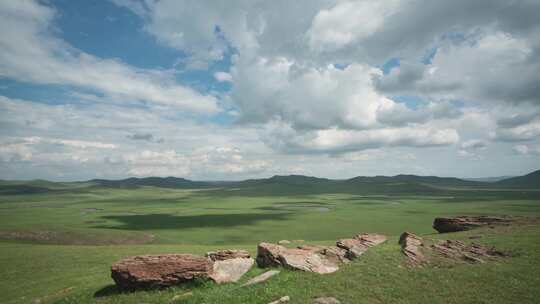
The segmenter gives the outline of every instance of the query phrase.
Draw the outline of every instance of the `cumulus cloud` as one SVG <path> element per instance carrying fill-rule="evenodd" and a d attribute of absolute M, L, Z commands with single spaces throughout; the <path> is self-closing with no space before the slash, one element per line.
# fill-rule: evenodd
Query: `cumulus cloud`
<path fill-rule="evenodd" d="M 57 12 L 52 8 L 33 1 L 26 0 L 22 1 L 4 1 L 0 3 L 0 76 L 27 82 L 45 84 L 69 85 L 92 89 L 107 95 L 121 99 L 145 101 L 162 105 L 172 106 L 191 111 L 202 113 L 214 113 L 218 111 L 217 101 L 215 97 L 201 94 L 191 88 L 176 84 L 169 72 L 158 70 L 151 70 L 135 68 L 115 59 L 102 59 L 74 48 L 54 35 L 52 27 Z"/>
<path fill-rule="evenodd" d="M 540 155 L 540 145 L 532 146 L 531 144 L 530 146 L 526 145 L 517 145 L 513 147 L 514 152 L 521 155 Z"/>
<path fill-rule="evenodd" d="M 214 78 L 219 82 L 230 82 L 232 81 L 232 77 L 229 73 L 225 72 L 217 72 L 215 73 L 214 74 Z"/>

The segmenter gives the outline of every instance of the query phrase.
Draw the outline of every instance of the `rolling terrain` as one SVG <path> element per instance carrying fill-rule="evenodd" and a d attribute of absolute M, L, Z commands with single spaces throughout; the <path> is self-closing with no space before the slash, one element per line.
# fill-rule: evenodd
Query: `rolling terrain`
<path fill-rule="evenodd" d="M 290 295 L 294 303 L 309 303 L 313 295 L 334 295 L 346 303 L 506 303 L 514 301 L 533 304 L 540 295 L 540 281 L 535 270 L 540 264 L 540 226 L 534 223 L 524 226 L 455 233 L 443 237 L 467 240 L 470 235 L 482 234 L 481 242 L 513 252 L 512 259 L 480 265 L 461 265 L 443 268 L 408 269 L 402 265 L 404 257 L 400 254 L 396 239 L 402 231 L 410 231 L 425 236 L 438 238 L 431 226 L 433 219 L 439 216 L 474 215 L 511 215 L 535 219 L 540 216 L 539 170 L 528 175 L 490 183 L 448 178 L 401 175 L 390 177 L 358 177 L 346 180 L 334 180 L 302 176 L 280 176 L 236 182 L 215 182 L 191 181 L 180 178 L 132 178 L 118 181 L 100 180 L 58 183 L 46 181 L 0 181 L 0 245 L 1 291 L 3 303 L 92 303 L 163 303 L 186 290 L 192 290 L 195 294 L 181 303 L 267 303 L 284 295 Z M 276 242 L 282 239 L 299 240 L 312 244 L 330 244 L 336 239 L 361 232 L 373 232 L 387 234 L 391 240 L 337 273 L 323 276 L 287 271 L 265 285 L 240 289 L 234 284 L 218 286 L 208 284 L 126 294 L 116 291 L 110 278 L 110 264 L 124 257 L 137 254 L 180 252 L 202 254 L 208 251 L 223 248 L 247 249 L 254 255 L 258 241 Z M 252 276 L 262 271 L 254 268 L 248 275 Z"/>

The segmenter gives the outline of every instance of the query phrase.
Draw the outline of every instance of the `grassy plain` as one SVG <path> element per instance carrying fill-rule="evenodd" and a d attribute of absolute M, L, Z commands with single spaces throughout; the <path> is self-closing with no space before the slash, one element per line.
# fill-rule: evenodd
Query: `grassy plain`
<path fill-rule="evenodd" d="M 509 190 L 493 188 L 437 187 L 427 193 L 414 188 L 410 191 L 365 191 L 361 188 L 340 188 L 334 191 L 307 190 L 296 187 L 254 188 L 230 188 L 180 189 L 151 187 L 121 188 L 98 187 L 86 184 L 66 184 L 49 191 L 37 191 L 32 194 L 0 194 L 0 296 L 3 303 L 28 303 L 39 300 L 43 303 L 168 303 L 176 295 L 191 289 L 194 295 L 178 303 L 267 303 L 285 295 L 290 295 L 293 303 L 309 303 L 313 296 L 334 296 L 347 303 L 536 303 L 540 297 L 540 225 L 531 225 L 442 235 L 446 238 L 466 238 L 472 234 L 483 234 L 481 241 L 515 253 L 512 258 L 480 265 L 461 265 L 409 269 L 403 266 L 403 258 L 396 243 L 400 232 L 410 231 L 429 237 L 438 238 L 431 226 L 434 217 L 468 214 L 512 215 L 532 217 L 540 216 L 539 192 L 535 190 Z M 298 240 L 318 244 L 330 244 L 339 238 L 348 237 L 361 232 L 379 232 L 391 237 L 389 242 L 370 251 L 360 259 L 336 273 L 324 276 L 285 271 L 264 285 L 242 288 L 235 284 L 221 286 L 205 283 L 201 285 L 125 294 L 119 294 L 111 284 L 109 268 L 112 263 L 126 256 L 151 253 L 182 252 L 201 254 L 207 251 L 223 248 L 248 249 L 254 254 L 259 241 Z M 254 268 L 244 280 L 262 271 Z"/>

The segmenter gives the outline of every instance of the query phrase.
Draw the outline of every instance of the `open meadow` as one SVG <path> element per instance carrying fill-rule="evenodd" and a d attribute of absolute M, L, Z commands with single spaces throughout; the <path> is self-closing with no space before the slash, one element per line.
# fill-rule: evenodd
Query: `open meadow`
<path fill-rule="evenodd" d="M 540 296 L 538 269 L 540 262 L 540 191 L 536 189 L 518 189 L 484 185 L 450 185 L 388 181 L 378 181 L 366 186 L 365 181 L 344 185 L 330 185 L 326 182 L 283 177 L 276 181 L 271 179 L 223 185 L 210 185 L 193 189 L 149 186 L 106 186 L 96 182 L 36 185 L 43 182 L 23 183 L 3 182 L 0 200 L 0 237 L 1 295 L 4 303 L 168 303 L 176 295 L 191 290 L 194 295 L 175 301 L 179 303 L 266 303 L 288 294 L 294 303 L 308 303 L 315 296 L 334 296 L 347 303 L 535 303 Z M 338 239 L 365 232 L 380 233 L 389 236 L 389 241 L 371 250 L 356 261 L 332 274 L 321 275 L 283 270 L 279 276 L 260 286 L 238 288 L 239 284 L 218 285 L 203 282 L 169 289 L 128 293 L 119 293 L 110 277 L 110 265 L 126 256 L 155 253 L 190 253 L 199 254 L 218 249 L 245 249 L 255 256 L 257 243 L 292 239 L 293 245 L 312 244 L 330 245 Z M 419 268 L 406 267 L 396 239 L 405 231 L 432 238 L 466 239 L 472 235 L 482 235 L 480 242 L 511 252 L 511 258 L 477 265 L 430 266 Z M 439 235 L 431 228 L 434 217 L 458 215 L 509 215 L 527 218 L 525 224 L 493 229 L 485 228 L 464 232 Z M 263 271 L 254 267 L 240 282 Z M 421 194 L 424 187 L 432 190 Z"/>

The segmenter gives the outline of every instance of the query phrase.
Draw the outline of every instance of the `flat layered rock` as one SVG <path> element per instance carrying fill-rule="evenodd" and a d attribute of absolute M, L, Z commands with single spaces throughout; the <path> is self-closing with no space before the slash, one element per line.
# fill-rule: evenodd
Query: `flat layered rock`
<path fill-rule="evenodd" d="M 507 225 L 513 220 L 509 218 L 488 216 L 477 216 L 473 217 L 469 216 L 462 216 L 458 217 L 450 218 L 443 217 L 435 218 L 433 224 L 433 228 L 440 233 L 444 233 L 464 231 L 484 226 L 503 225 Z"/>
<path fill-rule="evenodd" d="M 383 243 L 386 242 L 387 238 L 386 236 L 379 234 L 358 234 L 353 238 L 359 240 L 363 244 L 369 247 L 372 247 Z"/>
<path fill-rule="evenodd" d="M 222 261 L 231 259 L 242 258 L 250 258 L 250 255 L 248 251 L 242 250 L 217 250 L 219 251 L 207 252 L 206 255 L 209 258 L 213 261 Z"/>
<path fill-rule="evenodd" d="M 233 258 L 232 259 L 220 260 L 213 262 L 213 270 L 209 277 L 215 282 L 219 284 L 226 283 L 236 282 L 246 273 L 251 269 L 255 262 L 252 258 Z"/>
<path fill-rule="evenodd" d="M 425 257 L 420 248 L 423 246 L 423 239 L 416 235 L 409 232 L 405 232 L 400 236 L 399 243 L 402 251 L 407 257 L 410 263 L 415 266 L 420 265 L 426 261 Z"/>
<path fill-rule="evenodd" d="M 341 239 L 336 242 L 336 246 L 338 247 L 346 250 L 346 258 L 350 259 L 351 260 L 357 258 L 363 254 L 367 251 L 369 247 L 363 243 L 363 242 L 357 239 Z"/>
<path fill-rule="evenodd" d="M 483 263 L 484 259 L 488 259 L 502 257 L 506 257 L 509 255 L 501 251 L 497 250 L 493 247 L 485 246 L 478 244 L 473 243 L 469 244 L 456 240 L 445 240 L 447 241 L 440 242 L 431 246 L 434 251 L 444 256 L 444 257 L 456 260 L 461 260 L 470 263 Z"/>
<path fill-rule="evenodd" d="M 280 253 L 279 258 L 283 266 L 290 269 L 298 270 L 323 274 L 331 273 L 339 270 L 339 266 L 326 258 L 322 255 L 311 251 L 299 249 L 289 249 L 285 251 Z"/>
<path fill-rule="evenodd" d="M 163 254 L 161 255 L 148 255 L 136 256 L 124 259 L 112 265 L 111 270 L 111 276 L 119 288 L 126 290 L 173 286 L 198 279 L 207 279 L 213 270 L 213 264 L 208 258 L 187 254 Z"/>

